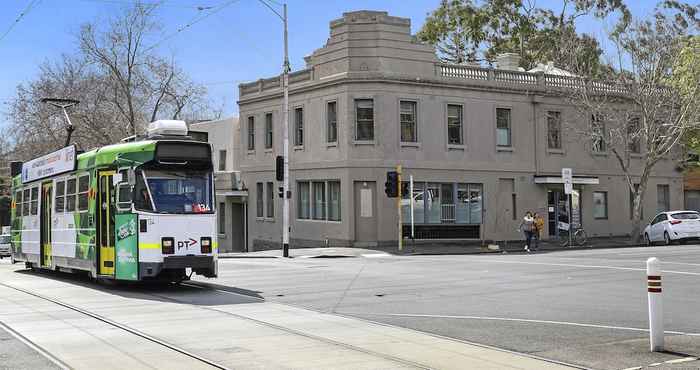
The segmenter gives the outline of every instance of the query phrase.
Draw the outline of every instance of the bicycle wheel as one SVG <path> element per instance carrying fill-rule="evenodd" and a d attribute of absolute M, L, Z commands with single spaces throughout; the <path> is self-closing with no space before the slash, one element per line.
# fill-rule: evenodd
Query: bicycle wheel
<path fill-rule="evenodd" d="M 579 246 L 583 246 L 586 243 L 587 239 L 587 235 L 584 229 L 580 229 L 575 232 L 574 237 L 574 243 Z"/>

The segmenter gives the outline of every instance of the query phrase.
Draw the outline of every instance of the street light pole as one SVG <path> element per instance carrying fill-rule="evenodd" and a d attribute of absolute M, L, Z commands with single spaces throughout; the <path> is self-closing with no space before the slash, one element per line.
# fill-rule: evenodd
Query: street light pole
<path fill-rule="evenodd" d="M 264 0 L 258 0 L 274 13 L 282 20 L 284 28 L 284 57 L 282 78 L 283 96 L 283 201 L 282 218 L 283 222 L 282 239 L 283 257 L 289 257 L 289 242 L 290 224 L 289 205 L 291 194 L 289 187 L 289 91 L 289 76 L 290 66 L 288 54 L 288 40 L 287 3 L 282 4 L 283 10 L 282 15 Z"/>
<path fill-rule="evenodd" d="M 284 54 L 283 77 L 283 155 L 284 159 L 283 198 L 283 230 L 282 234 L 283 252 L 283 257 L 289 257 L 289 234 L 290 230 L 289 219 L 289 203 L 290 199 L 289 180 L 289 95 L 288 76 L 290 68 L 288 54 L 288 38 L 287 15 L 287 3 L 283 4 L 283 15 L 282 19 L 284 24 Z"/>

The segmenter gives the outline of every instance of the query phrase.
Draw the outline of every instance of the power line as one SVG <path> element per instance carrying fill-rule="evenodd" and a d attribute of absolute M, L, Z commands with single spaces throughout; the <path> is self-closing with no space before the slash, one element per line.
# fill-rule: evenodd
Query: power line
<path fill-rule="evenodd" d="M 176 36 L 190 27 L 196 24 L 217 13 L 229 6 L 241 0 L 230 0 L 214 7 L 212 10 L 203 15 L 197 15 L 185 25 L 177 29 L 177 31 L 165 37 L 159 41 L 147 48 L 145 51 L 149 51 L 153 49 L 162 43 Z"/>
<path fill-rule="evenodd" d="M 12 30 L 21 20 L 21 19 L 29 13 L 35 5 L 39 3 L 42 0 L 32 0 L 27 6 L 19 15 L 16 19 L 2 35 L 1 37 L 0 35 L 0 41 L 2 41 Z"/>
<path fill-rule="evenodd" d="M 91 2 L 111 4 L 121 4 L 134 5 L 138 4 L 145 5 L 149 6 L 150 5 L 162 7 L 168 7 L 190 9 L 195 9 L 200 11 L 204 10 L 208 10 L 214 8 L 214 6 L 202 5 L 187 5 L 167 3 L 164 1 L 159 1 L 147 2 L 136 0 L 78 0 L 84 2 Z"/>

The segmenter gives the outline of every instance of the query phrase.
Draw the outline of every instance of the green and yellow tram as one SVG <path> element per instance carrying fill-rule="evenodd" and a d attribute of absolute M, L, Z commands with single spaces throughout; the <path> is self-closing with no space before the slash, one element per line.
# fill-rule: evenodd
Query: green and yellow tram
<path fill-rule="evenodd" d="M 13 172 L 12 213 L 12 259 L 29 267 L 73 272 L 85 271 L 95 278 L 136 281 L 153 279 L 175 281 L 186 279 L 193 273 L 209 277 L 217 277 L 217 248 L 211 149 L 210 144 L 192 140 L 187 134 L 187 125 L 181 121 L 156 121 L 149 126 L 147 136 L 118 144 L 102 147 L 78 154 L 74 145 L 21 164 Z"/>

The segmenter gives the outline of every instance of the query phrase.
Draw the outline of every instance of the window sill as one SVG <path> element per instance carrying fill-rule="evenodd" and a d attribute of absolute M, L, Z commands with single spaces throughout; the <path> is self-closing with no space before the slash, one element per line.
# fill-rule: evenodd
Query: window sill
<path fill-rule="evenodd" d="M 226 239 L 226 234 L 219 233 L 218 235 L 218 239 Z"/>
<path fill-rule="evenodd" d="M 608 217 L 595 217 L 594 220 L 607 221 L 608 219 Z"/>
<path fill-rule="evenodd" d="M 326 144 L 326 147 L 329 148 L 336 148 L 338 146 L 337 143 L 338 142 L 330 142 Z"/>
<path fill-rule="evenodd" d="M 265 220 L 265 218 L 263 217 L 256 217 L 256 221 L 259 222 L 264 222 Z"/>
<path fill-rule="evenodd" d="M 247 153 L 249 155 L 253 155 L 255 154 L 255 150 L 248 150 Z"/>
<path fill-rule="evenodd" d="M 547 154 L 556 155 L 564 155 L 566 154 L 564 150 L 562 149 L 547 149 Z"/>
<path fill-rule="evenodd" d="M 507 146 L 497 146 L 496 150 L 499 152 L 514 152 L 514 148 L 511 146 L 505 147 Z"/>
<path fill-rule="evenodd" d="M 593 156 L 606 157 L 608 156 L 608 153 L 606 152 L 593 152 L 591 153 Z"/>
<path fill-rule="evenodd" d="M 334 220 L 314 219 L 301 219 L 297 218 L 297 221 L 309 222 L 322 223 L 327 223 L 342 224 L 342 221 L 338 220 Z"/>
<path fill-rule="evenodd" d="M 300 146 L 294 146 L 293 149 L 295 151 L 304 151 L 304 146 L 302 145 Z"/>
<path fill-rule="evenodd" d="M 266 218 L 261 219 L 266 222 L 273 222 L 276 220 L 273 218 L 266 217 Z"/>
<path fill-rule="evenodd" d="M 466 145 L 454 144 L 448 144 L 447 147 L 448 150 L 459 150 L 463 151 L 466 149 L 465 146 Z"/>
<path fill-rule="evenodd" d="M 632 153 L 631 152 L 630 157 L 635 159 L 639 159 L 643 158 L 643 155 L 640 153 Z"/>
<path fill-rule="evenodd" d="M 273 153 L 273 149 L 271 148 L 267 148 L 266 150 L 265 148 L 265 153 Z"/>
<path fill-rule="evenodd" d="M 375 145 L 375 141 L 374 140 L 368 141 L 359 140 L 355 140 L 353 143 L 355 145 Z"/>
<path fill-rule="evenodd" d="M 401 142 L 400 145 L 400 147 L 405 148 L 403 147 L 412 148 L 421 148 L 422 144 L 419 142 Z"/>

